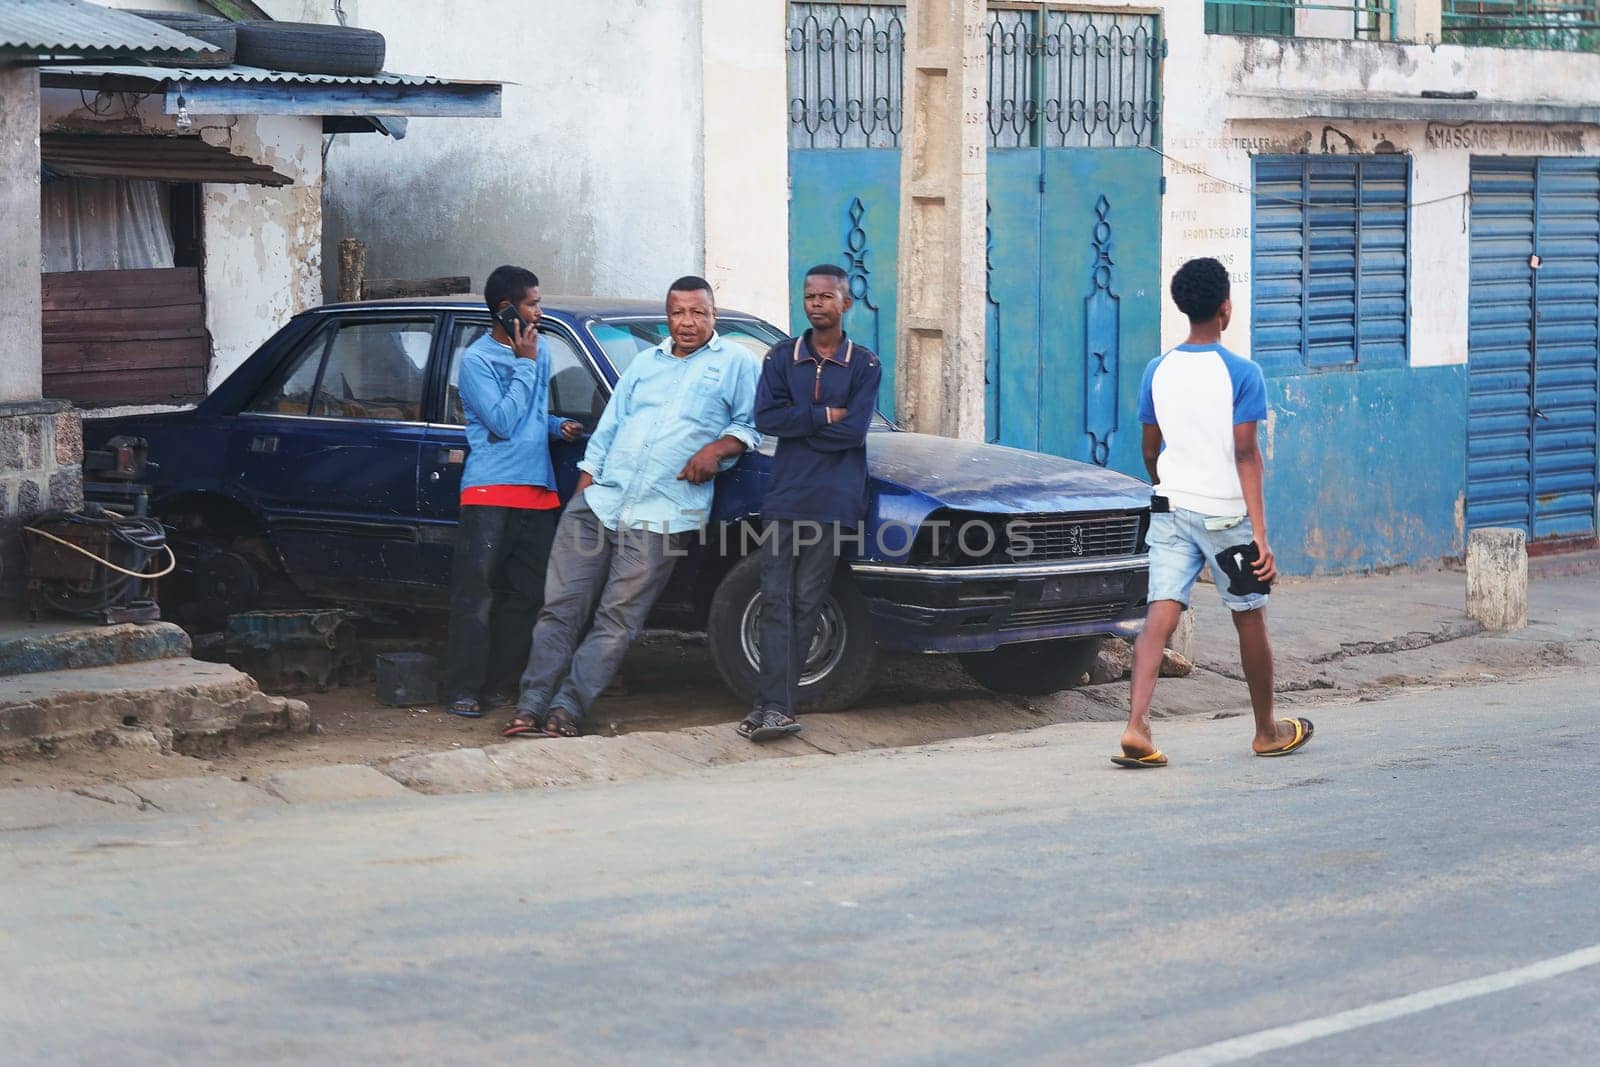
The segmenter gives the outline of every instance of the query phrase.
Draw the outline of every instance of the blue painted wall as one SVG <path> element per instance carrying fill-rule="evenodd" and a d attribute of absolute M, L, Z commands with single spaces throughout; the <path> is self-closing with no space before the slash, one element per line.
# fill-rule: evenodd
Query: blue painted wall
<path fill-rule="evenodd" d="M 793 150 L 790 154 L 790 273 L 792 293 L 791 327 L 798 333 L 807 327 L 801 292 L 805 270 L 820 263 L 834 263 L 848 270 L 855 304 L 843 323 L 852 339 L 873 349 L 884 365 L 879 408 L 893 418 L 899 224 L 899 151 L 883 149 L 840 149 L 836 150 Z"/>
<path fill-rule="evenodd" d="M 1359 571 L 1394 565 L 1427 563 L 1462 553 L 1466 454 L 1464 426 L 1468 391 L 1466 366 L 1427 368 L 1362 369 L 1267 377 L 1272 417 L 1262 440 L 1267 463 L 1267 505 L 1271 540 L 1282 570 L 1289 574 L 1320 574 Z"/>

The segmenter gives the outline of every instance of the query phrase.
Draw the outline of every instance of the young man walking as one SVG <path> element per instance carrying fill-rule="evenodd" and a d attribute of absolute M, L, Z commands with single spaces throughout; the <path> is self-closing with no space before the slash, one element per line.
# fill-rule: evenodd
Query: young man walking
<path fill-rule="evenodd" d="M 1150 579 L 1146 625 L 1134 647 L 1131 714 L 1114 763 L 1131 768 L 1165 767 L 1168 758 L 1154 746 L 1148 714 L 1164 652 L 1201 570 L 1209 565 L 1222 600 L 1231 609 L 1254 714 L 1253 750 L 1259 756 L 1281 756 L 1300 750 L 1310 739 L 1314 728 L 1308 719 L 1274 719 L 1273 663 L 1266 623 L 1267 586 L 1277 575 L 1264 509 L 1264 463 L 1258 447 L 1257 424 L 1267 416 L 1266 388 L 1260 367 L 1222 346 L 1221 338 L 1231 319 L 1230 279 L 1216 259 L 1202 258 L 1183 264 L 1171 281 L 1172 298 L 1191 322 L 1188 340 L 1154 361 L 1143 376 L 1139 412 L 1143 430 L 1143 457 L 1155 487 L 1149 535 Z M 1225 567 L 1224 559 L 1245 561 Z"/>
<path fill-rule="evenodd" d="M 612 679 L 632 641 L 638 636 L 691 536 L 710 516 L 715 476 L 760 442 L 752 414 L 760 366 L 744 348 L 718 337 L 713 292 L 704 278 L 684 277 L 673 283 L 667 297 L 668 339 L 656 348 L 639 353 L 626 367 L 588 444 L 575 494 L 568 503 L 557 531 L 543 604 L 534 631 L 516 716 L 503 728 L 505 736 L 577 737 L 587 710 Z"/>
<path fill-rule="evenodd" d="M 485 285 L 485 301 L 496 319 L 491 331 L 468 347 L 461 357 L 458 379 L 470 450 L 463 470 L 459 522 L 453 560 L 447 677 L 448 711 L 462 717 L 480 718 L 486 705 L 505 700 L 514 687 L 543 594 L 546 567 L 560 506 L 548 442 L 554 437 L 576 440 L 582 425 L 548 415 L 550 352 L 535 328 L 541 315 L 539 280 L 530 270 L 504 265 L 491 273 Z M 499 315 L 509 307 L 517 312 L 509 334 Z"/>
<path fill-rule="evenodd" d="M 762 541 L 762 603 L 759 628 L 760 686 L 758 702 L 736 730 L 755 743 L 796 733 L 799 678 L 840 553 L 841 533 L 857 532 L 867 510 L 866 436 L 879 390 L 882 368 L 874 353 L 847 338 L 841 320 L 852 305 L 846 272 L 836 265 L 813 266 L 804 280 L 804 309 L 811 326 L 802 337 L 775 345 L 765 358 L 756 399 L 756 428 L 779 441 L 761 513 L 767 528 Z"/>

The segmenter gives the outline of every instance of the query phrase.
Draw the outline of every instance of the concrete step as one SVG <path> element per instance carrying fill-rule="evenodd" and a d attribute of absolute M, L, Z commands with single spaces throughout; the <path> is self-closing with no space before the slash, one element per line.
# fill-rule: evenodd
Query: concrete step
<path fill-rule="evenodd" d="M 108 626 L 89 626 L 79 623 L 0 620 L 0 677 L 101 667 L 122 664 L 187 657 L 192 653 L 189 637 L 181 628 L 171 623 L 127 624 Z"/>
<path fill-rule="evenodd" d="M 1587 550 L 1531 555 L 1529 559 L 1529 577 L 1534 580 L 1546 580 L 1586 576 L 1600 574 L 1600 550 Z"/>
<path fill-rule="evenodd" d="M 251 677 L 227 665 L 202 662 L 185 657 L 0 677 L 0 753 L 53 753 L 65 745 L 107 745 L 123 742 L 132 734 L 154 739 L 161 748 L 198 755 L 227 744 L 230 739 L 310 729 L 310 712 L 304 702 L 262 694 Z"/>

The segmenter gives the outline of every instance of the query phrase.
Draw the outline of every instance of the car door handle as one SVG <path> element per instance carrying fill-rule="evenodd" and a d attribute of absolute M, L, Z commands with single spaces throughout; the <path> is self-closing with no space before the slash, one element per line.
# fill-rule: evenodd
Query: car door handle
<path fill-rule="evenodd" d="M 453 448 L 451 449 L 440 449 L 437 456 L 437 463 L 448 466 L 458 466 L 464 464 L 465 454 L 465 449 Z"/>
<path fill-rule="evenodd" d="M 266 454 L 275 454 L 278 450 L 279 438 L 272 435 L 258 435 L 251 438 L 250 447 L 251 453 Z"/>

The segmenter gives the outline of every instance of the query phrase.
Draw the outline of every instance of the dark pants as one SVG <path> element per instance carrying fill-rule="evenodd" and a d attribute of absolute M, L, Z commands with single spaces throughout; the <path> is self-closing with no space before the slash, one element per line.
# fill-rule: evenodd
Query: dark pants
<path fill-rule="evenodd" d="M 541 716 L 557 708 L 580 720 L 613 678 L 633 640 L 640 634 L 654 605 L 668 583 L 680 551 L 686 548 L 692 534 L 671 535 L 634 529 L 608 530 L 579 494 L 566 507 L 554 541 L 543 606 L 533 633 L 519 701 L 519 711 Z"/>
<path fill-rule="evenodd" d="M 835 525 L 774 519 L 768 526 L 762 546 L 761 605 L 759 635 L 760 667 L 759 699 L 761 708 L 794 715 L 797 707 L 799 679 L 839 557 L 839 530 Z"/>
<path fill-rule="evenodd" d="M 543 601 L 544 581 L 560 511 L 469 505 L 461 508 L 453 559 L 446 693 L 448 699 L 480 699 L 498 688 L 511 693 L 527 649 L 530 634 Z"/>

